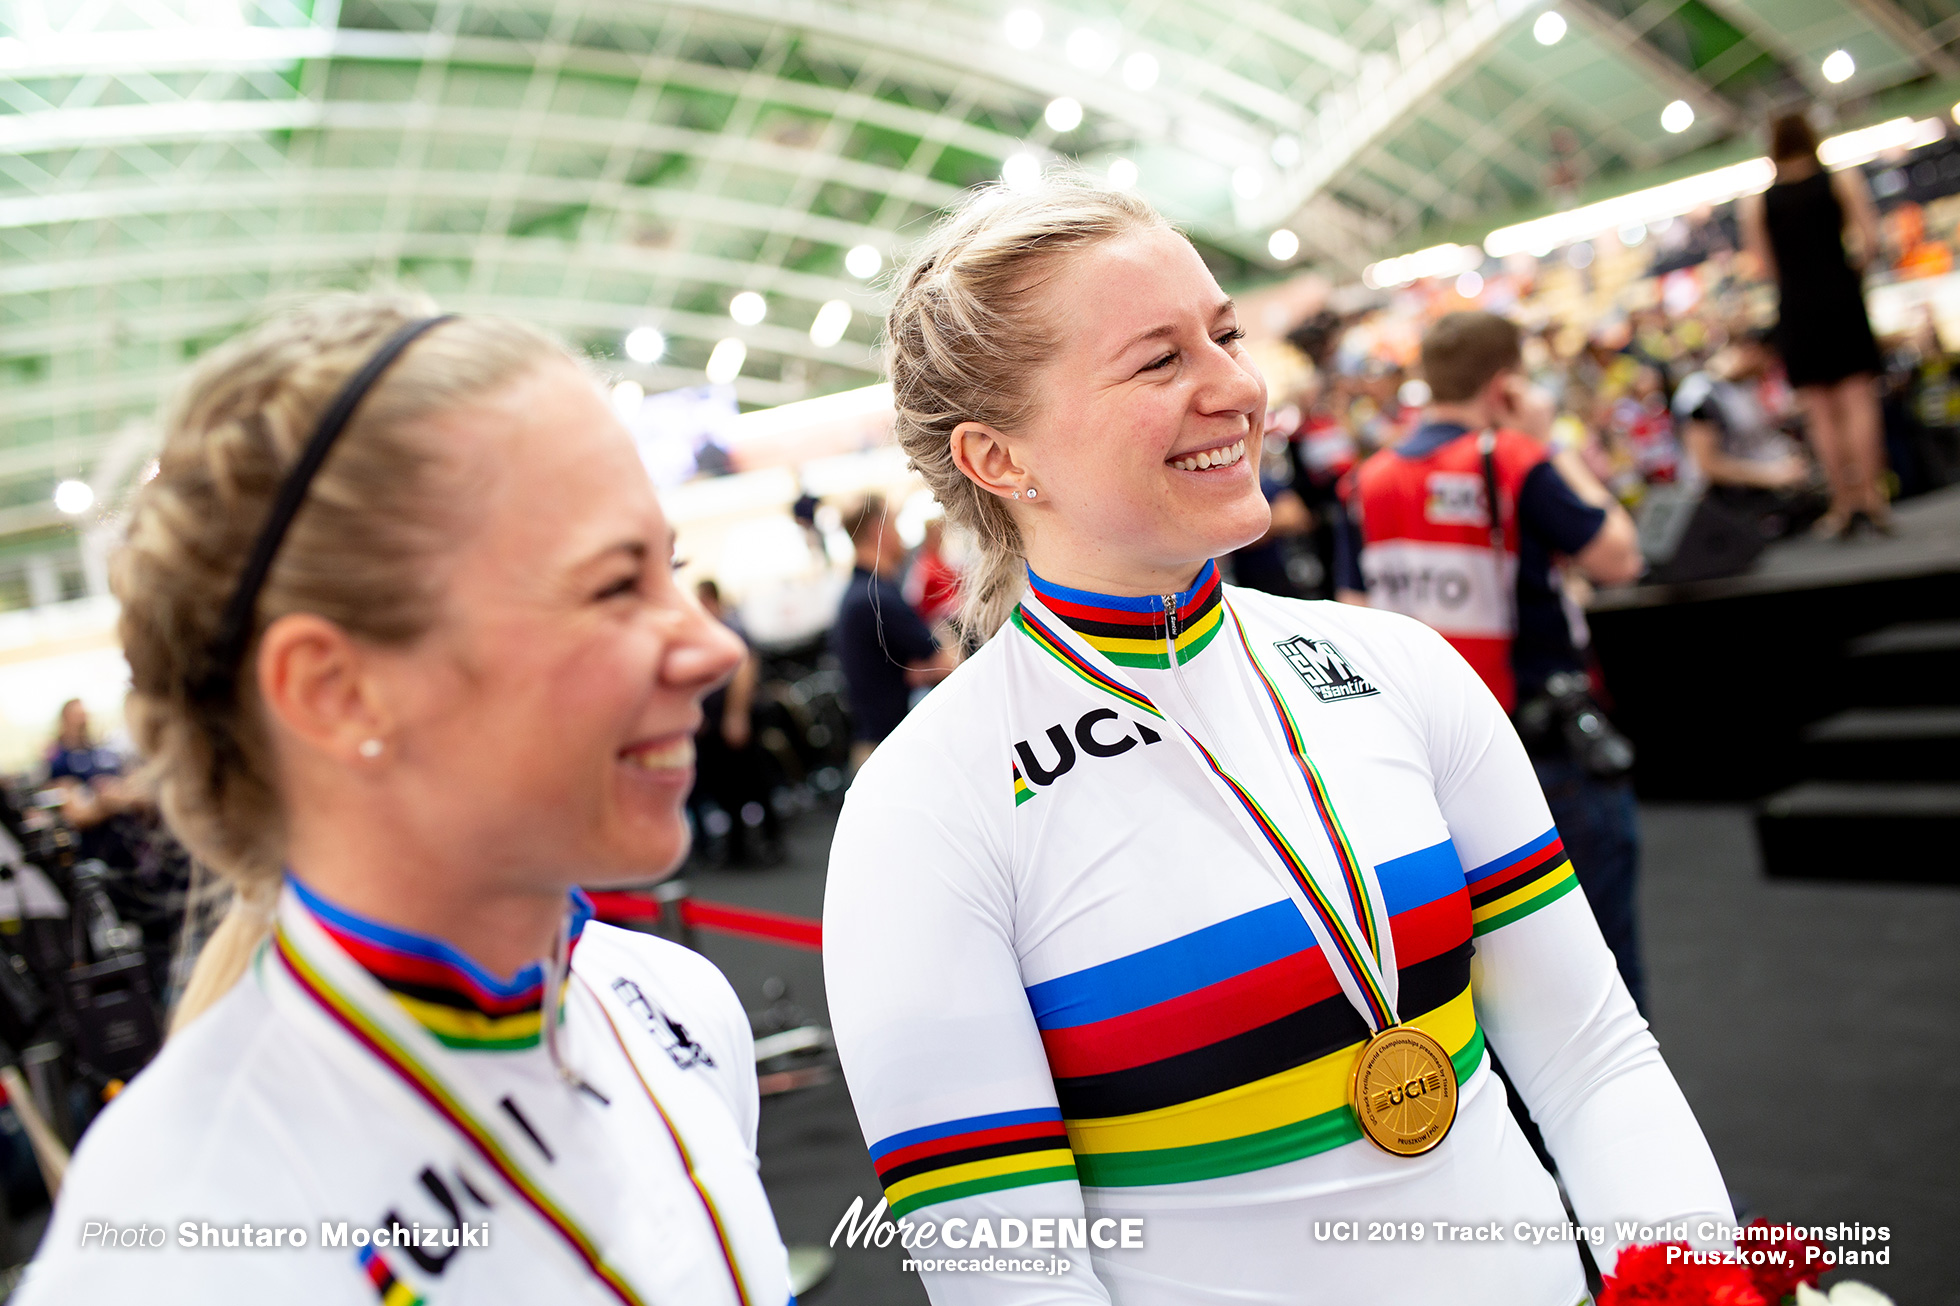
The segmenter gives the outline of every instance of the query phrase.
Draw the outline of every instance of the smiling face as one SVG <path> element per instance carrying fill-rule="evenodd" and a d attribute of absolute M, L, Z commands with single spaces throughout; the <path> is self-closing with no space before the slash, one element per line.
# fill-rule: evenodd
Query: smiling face
<path fill-rule="evenodd" d="M 489 466 L 471 497 L 469 535 L 447 562 L 442 611 L 428 635 L 406 648 L 376 654 L 397 719 L 388 782 L 422 838 L 477 862 L 492 879 L 595 884 L 648 878 L 672 868 L 686 852 L 688 834 L 681 810 L 693 777 L 693 735 L 701 719 L 700 699 L 743 657 L 740 642 L 676 584 L 671 565 L 672 534 L 634 447 L 590 382 L 571 364 L 551 363 L 478 406 L 437 419 L 438 433 L 456 447 L 483 449 Z"/>
<path fill-rule="evenodd" d="M 1205 560 L 1256 540 L 1269 527 L 1270 513 L 1259 486 L 1256 457 L 1266 409 L 1266 384 L 1241 346 L 1236 311 L 1188 241 L 1168 229 L 1142 229 L 1073 254 L 1037 291 L 1036 302 L 1056 348 L 1033 382 L 1033 419 L 1002 436 L 1009 459 L 984 474 L 997 477 L 1010 463 L 1018 469 L 1007 489 L 1033 486 L 1037 499 L 1012 503 L 1032 565 L 1042 576 L 1093 590 L 1143 594 L 1186 587 Z"/>

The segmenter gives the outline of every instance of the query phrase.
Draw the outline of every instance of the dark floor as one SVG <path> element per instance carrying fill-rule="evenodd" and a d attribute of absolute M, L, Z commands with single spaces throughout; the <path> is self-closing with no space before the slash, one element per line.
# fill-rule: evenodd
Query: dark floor
<path fill-rule="evenodd" d="M 1949 1253 L 1960 1244 L 1960 1116 L 1948 1104 L 1960 1099 L 1960 946 L 1960 890 L 1771 882 L 1760 875 L 1747 808 L 1656 804 L 1645 809 L 1644 913 L 1656 1032 L 1738 1198 L 1750 1211 L 1779 1221 L 1889 1225 L 1893 1263 L 1849 1273 L 1890 1294 L 1900 1306 L 1960 1306 L 1960 1280 Z M 840 1083 L 764 1103 L 761 1165 L 787 1242 L 822 1245 L 855 1195 L 874 1202 L 878 1189 Z M 811 915 L 819 914 L 830 817 L 820 811 L 799 819 L 784 866 L 757 871 L 694 870 L 697 891 L 706 898 Z M 760 1006 L 766 977 L 784 978 L 797 1002 L 822 1014 L 821 968 L 815 954 L 707 935 L 700 946 L 728 973 L 747 1004 Z M 893 1306 L 926 1301 L 916 1279 L 899 1271 L 895 1252 L 842 1252 L 833 1279 L 808 1299 L 838 1306 Z"/>

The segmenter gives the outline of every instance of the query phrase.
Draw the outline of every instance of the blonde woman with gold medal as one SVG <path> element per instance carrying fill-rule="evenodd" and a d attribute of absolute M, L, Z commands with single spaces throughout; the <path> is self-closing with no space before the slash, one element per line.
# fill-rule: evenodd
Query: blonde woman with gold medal
<path fill-rule="evenodd" d="M 1730 1216 L 1718 1168 L 1591 920 L 1521 745 L 1479 678 L 1435 633 L 1393 613 L 1276 598 L 1223 585 L 1212 559 L 1260 536 L 1269 516 L 1255 476 L 1266 388 L 1240 346 L 1236 313 L 1187 240 L 1135 198 L 1057 181 L 1032 194 L 987 193 L 938 228 L 898 282 L 887 343 L 901 442 L 953 519 L 980 534 L 984 557 L 967 580 L 984 646 L 906 720 L 855 780 L 835 835 L 825 919 L 827 991 L 845 1071 L 892 1217 L 936 1229 L 924 1281 L 935 1303 L 1376 1303 L 1571 1306 L 1587 1293 L 1559 1191 L 1519 1132 L 1485 1052 L 1499 1051 L 1544 1133 L 1580 1221 L 1612 1231 L 1614 1222 Z"/>
<path fill-rule="evenodd" d="M 655 877 L 680 861 L 700 699 L 738 664 L 741 646 L 674 584 L 670 530 L 628 436 L 575 360 L 541 334 L 504 319 L 436 316 L 412 301 L 343 296 L 299 309 L 216 351 L 196 369 L 169 418 L 158 472 L 139 493 L 115 572 L 135 728 L 172 829 L 234 890 L 231 910 L 201 955 L 165 1048 L 83 1137 L 20 1303 L 265 1301 L 295 1306 L 590 1302 L 591 1306 L 781 1306 L 789 1296 L 785 1253 L 757 1174 L 754 1048 L 740 1003 L 711 963 L 680 947 L 592 922 L 579 886 Z"/>

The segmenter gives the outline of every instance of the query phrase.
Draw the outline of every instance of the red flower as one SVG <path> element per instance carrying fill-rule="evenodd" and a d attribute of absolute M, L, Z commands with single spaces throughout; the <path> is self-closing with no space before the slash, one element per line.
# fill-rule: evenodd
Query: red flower
<path fill-rule="evenodd" d="M 1778 1306 L 1787 1298 L 1793 1297 L 1799 1284 L 1814 1286 L 1826 1267 L 1821 1260 L 1808 1258 L 1807 1249 L 1823 1246 L 1808 1239 L 1787 1238 L 1779 1242 L 1742 1240 L 1739 1245 L 1751 1253 L 1768 1253 L 1762 1260 L 1771 1261 L 1777 1252 L 1783 1253 L 1784 1264 L 1752 1264 L 1749 1269 L 1755 1286 L 1768 1306 Z M 1751 1222 L 1749 1228 L 1769 1227 L 1766 1220 L 1759 1218 Z"/>
<path fill-rule="evenodd" d="M 1743 1267 L 1731 1263 L 1703 1264 L 1689 1261 L 1679 1254 L 1688 1251 L 1687 1244 L 1678 1242 L 1628 1248 L 1620 1253 L 1613 1273 L 1605 1277 L 1598 1306 L 1769 1306 Z M 1675 1249 L 1674 1259 L 1670 1260 L 1670 1249 Z"/>

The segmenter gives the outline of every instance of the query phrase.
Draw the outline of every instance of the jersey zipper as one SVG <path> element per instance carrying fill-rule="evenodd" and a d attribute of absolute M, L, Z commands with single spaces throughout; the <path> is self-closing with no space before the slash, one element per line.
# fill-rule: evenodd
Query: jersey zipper
<path fill-rule="evenodd" d="M 1205 733 L 1212 742 L 1212 752 L 1222 760 L 1229 761 L 1229 755 L 1224 746 L 1224 740 L 1205 715 L 1202 705 L 1191 691 L 1183 675 L 1177 647 L 1178 626 L 1177 609 L 1177 595 L 1167 592 L 1161 596 L 1164 607 L 1166 628 L 1167 655 L 1173 678 L 1185 700 L 1191 707 Z"/>

